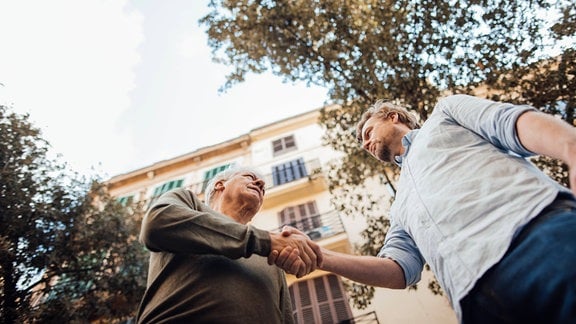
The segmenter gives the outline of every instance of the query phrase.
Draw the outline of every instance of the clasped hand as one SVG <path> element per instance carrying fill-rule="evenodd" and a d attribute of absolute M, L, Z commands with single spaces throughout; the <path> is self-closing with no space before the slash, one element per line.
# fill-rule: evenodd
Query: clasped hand
<path fill-rule="evenodd" d="M 268 257 L 268 264 L 278 266 L 290 274 L 294 274 L 299 278 L 313 271 L 322 265 L 322 255 L 320 247 L 314 242 L 308 238 L 308 236 L 295 228 L 289 226 L 285 226 L 281 233 L 270 233 L 272 245 L 270 254 Z"/>

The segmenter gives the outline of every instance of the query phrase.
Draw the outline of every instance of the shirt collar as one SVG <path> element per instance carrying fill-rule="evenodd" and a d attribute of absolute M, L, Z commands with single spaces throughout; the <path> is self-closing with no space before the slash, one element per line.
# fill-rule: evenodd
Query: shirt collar
<path fill-rule="evenodd" d="M 404 158 L 408 153 L 410 146 L 411 145 L 414 138 L 417 134 L 419 130 L 418 129 L 414 129 L 407 133 L 402 139 L 402 145 L 404 148 L 404 154 L 400 156 L 396 156 L 394 157 L 394 161 L 397 165 L 401 167 Z"/>

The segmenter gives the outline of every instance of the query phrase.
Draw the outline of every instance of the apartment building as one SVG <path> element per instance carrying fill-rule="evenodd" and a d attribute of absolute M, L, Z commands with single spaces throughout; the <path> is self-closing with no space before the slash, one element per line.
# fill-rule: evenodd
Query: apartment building
<path fill-rule="evenodd" d="M 320 143 L 324 130 L 318 123 L 319 110 L 314 110 L 257 128 L 244 135 L 130 172 L 113 177 L 108 181 L 111 194 L 122 202 L 144 201 L 149 204 L 166 191 L 179 187 L 188 187 L 202 199 L 208 180 L 219 172 L 234 165 L 249 165 L 255 167 L 265 176 L 266 192 L 264 205 L 252 222 L 254 226 L 267 230 L 277 230 L 287 223 L 305 232 L 320 245 L 331 250 L 347 253 L 354 253 L 352 245 L 360 239 L 359 233 L 363 228 L 362 218 L 346 219 L 331 207 L 325 172 L 327 163 L 340 157 L 338 153 Z M 433 295 L 426 286 L 431 275 L 425 271 L 420 289 L 414 290 L 394 290 L 377 288 L 372 304 L 366 309 L 355 309 L 348 299 L 344 284 L 345 279 L 330 273 L 318 270 L 300 279 L 287 274 L 296 323 L 457 323 L 456 318 L 445 297 Z"/>

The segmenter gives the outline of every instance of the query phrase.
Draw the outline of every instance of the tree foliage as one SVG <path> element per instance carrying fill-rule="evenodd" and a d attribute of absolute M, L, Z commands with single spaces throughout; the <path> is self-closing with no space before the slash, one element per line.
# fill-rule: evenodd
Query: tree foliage
<path fill-rule="evenodd" d="M 369 219 L 386 219 L 386 212 L 373 207 L 384 201 L 377 191 L 366 197 L 365 179 L 381 179 L 382 191 L 398 172 L 396 166 L 379 163 L 362 151 L 354 139 L 354 126 L 364 108 L 379 98 L 389 99 L 406 106 L 422 121 L 426 120 L 439 96 L 451 93 L 468 93 L 482 89 L 490 91 L 483 94 L 520 103 L 530 103 L 549 113 L 558 113 L 569 122 L 574 121 L 574 58 L 575 6 L 572 1 L 472 0 L 433 1 L 429 0 L 305 0 L 211 0 L 211 12 L 200 21 L 206 26 L 215 61 L 233 67 L 222 90 L 243 81 L 248 74 L 269 71 L 289 82 L 301 81 L 326 87 L 329 91 L 329 102 L 339 104 L 341 109 L 325 109 L 320 122 L 327 128 L 325 143 L 344 153 L 346 158 L 334 165 L 329 174 L 330 186 L 337 209 L 349 215 L 361 215 Z M 385 222 L 369 221 L 366 237 L 370 239 L 361 251 L 373 253 L 386 233 Z M 564 181 L 565 169 L 556 162 L 542 159 L 536 162 L 560 181 Z M 359 308 L 367 303 L 362 299 L 363 289 L 360 294 L 353 294 Z M 441 292 L 433 281 L 433 291 Z"/>
<path fill-rule="evenodd" d="M 10 111 L 9 107 L 0 106 L 0 222 L 0 279 L 0 323 L 30 322 L 83 322 L 102 319 L 111 322 L 128 318 L 135 310 L 145 287 L 145 277 L 146 253 L 137 242 L 136 234 L 139 228 L 140 212 L 127 210 L 108 195 L 103 185 L 96 179 L 89 180 L 67 171 L 65 165 L 48 157 L 49 144 L 40 137 L 41 133 L 28 122 L 28 115 L 19 115 Z"/>

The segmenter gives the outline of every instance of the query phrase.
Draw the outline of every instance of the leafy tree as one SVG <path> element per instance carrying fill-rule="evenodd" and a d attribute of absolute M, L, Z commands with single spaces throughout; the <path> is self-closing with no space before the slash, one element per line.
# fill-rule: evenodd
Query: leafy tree
<path fill-rule="evenodd" d="M 531 104 L 546 113 L 551 114 L 563 119 L 571 125 L 575 125 L 576 97 L 576 51 L 575 47 L 576 25 L 576 3 L 569 3 L 561 7 L 559 19 L 552 24 L 550 36 L 551 44 L 543 48 L 553 53 L 559 54 L 524 65 L 516 64 L 510 69 L 505 69 L 496 74 L 485 83 L 493 100 L 512 101 L 523 104 Z M 532 159 L 535 164 L 550 176 L 565 185 L 569 186 L 567 165 L 557 160 L 542 156 L 538 156 Z"/>
<path fill-rule="evenodd" d="M 28 115 L 17 115 L 5 106 L 0 106 L 0 221 L 0 277 L 0 323 L 30 322 L 83 322 L 103 319 L 110 322 L 126 319 L 134 312 L 145 287 L 146 253 L 136 241 L 141 213 L 137 207 L 134 211 L 127 210 L 108 195 L 103 185 L 96 179 L 88 180 L 66 171 L 66 166 L 48 158 L 49 144 L 40 137 L 41 133 L 28 122 Z"/>
<path fill-rule="evenodd" d="M 301 81 L 326 87 L 329 91 L 329 101 L 340 105 L 340 109 L 325 109 L 320 122 L 328 129 L 324 143 L 345 154 L 344 159 L 334 164 L 329 174 L 330 188 L 336 208 L 345 214 L 366 216 L 369 226 L 365 236 L 371 239 L 359 251 L 374 253 L 387 231 L 387 211 L 375 207 L 385 201 L 381 194 L 398 173 L 397 166 L 377 162 L 362 151 L 354 139 L 354 126 L 362 111 L 377 98 L 391 99 L 408 107 L 423 121 L 427 118 L 439 96 L 457 92 L 469 93 L 485 86 L 504 95 L 511 89 L 519 95 L 511 99 L 552 107 L 558 99 L 566 101 L 564 119 L 573 121 L 574 71 L 574 5 L 571 1 L 473 0 L 434 1 L 430 0 L 350 0 L 346 1 L 298 0 L 211 0 L 211 12 L 200 21 L 206 26 L 215 61 L 234 67 L 223 87 L 223 91 L 244 80 L 248 74 L 269 71 L 289 82 Z M 361 308 L 369 303 L 370 289 L 350 289 L 357 306 Z M 551 64 L 549 49 L 557 45 L 560 39 L 567 41 L 558 64 Z M 382 190 L 366 197 L 364 186 L 367 179 L 381 181 Z M 556 25 L 549 29 L 547 23 L 558 12 L 562 13 Z M 431 282 L 430 287 L 434 292 L 441 293 L 436 282 Z M 516 80 L 516 84 L 502 85 L 502 79 Z M 549 68 L 535 74 L 543 65 Z M 548 95 L 556 90 L 557 95 Z"/>

